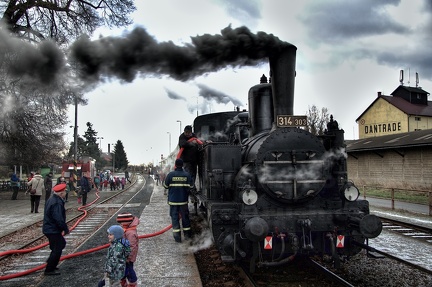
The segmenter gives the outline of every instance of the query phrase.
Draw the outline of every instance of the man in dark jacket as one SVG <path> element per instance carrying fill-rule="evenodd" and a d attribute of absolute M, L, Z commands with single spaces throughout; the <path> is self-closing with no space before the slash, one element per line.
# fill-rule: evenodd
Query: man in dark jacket
<path fill-rule="evenodd" d="M 88 191 L 89 193 L 91 189 L 89 180 L 88 179 L 85 175 L 83 175 L 80 180 L 81 189 L 82 195 L 82 206 L 84 206 L 86 205 L 87 197 Z"/>
<path fill-rule="evenodd" d="M 62 252 L 66 245 L 66 242 L 63 236 L 69 233 L 69 229 L 66 223 L 66 214 L 64 206 L 64 199 L 66 195 L 66 184 L 62 183 L 53 188 L 54 193 L 48 200 L 45 206 L 42 232 L 48 239 L 51 252 L 48 258 L 44 274 L 47 275 L 60 275 L 60 272 L 56 269 L 60 259 Z"/>
<path fill-rule="evenodd" d="M 183 231 L 185 239 L 189 239 L 191 237 L 191 233 L 188 204 L 189 191 L 193 186 L 192 178 L 189 173 L 183 170 L 183 159 L 177 159 L 175 163 L 175 170 L 171 172 L 167 175 L 163 184 L 164 188 L 168 189 L 168 203 L 170 206 L 170 214 L 172 221 L 173 236 L 176 242 L 181 242 L 181 231 L 179 219 L 179 213 L 181 216 Z"/>
<path fill-rule="evenodd" d="M 199 157 L 199 147 L 202 143 L 196 136 L 192 131 L 192 126 L 188 125 L 184 128 L 184 132 L 179 136 L 179 147 L 182 151 L 180 157 L 184 163 L 184 167 L 185 171 L 189 172 L 195 185 L 195 182 Z"/>
<path fill-rule="evenodd" d="M 53 174 L 54 173 L 50 172 L 45 176 L 44 182 L 45 190 L 45 203 L 46 203 L 48 199 L 51 195 L 51 191 L 53 187 Z"/>

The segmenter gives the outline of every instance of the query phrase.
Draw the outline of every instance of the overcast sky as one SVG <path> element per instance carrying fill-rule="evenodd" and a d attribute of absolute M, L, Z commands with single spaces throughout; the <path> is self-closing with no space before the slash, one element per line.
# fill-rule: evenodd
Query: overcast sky
<path fill-rule="evenodd" d="M 103 36 L 128 37 L 134 28 L 141 27 L 157 43 L 170 43 L 180 47 L 192 45 L 192 37 L 206 35 L 216 35 L 229 25 L 233 29 L 245 26 L 254 34 L 261 31 L 297 46 L 297 54 L 294 114 L 304 115 L 309 107 L 314 104 L 319 108 L 326 107 L 345 131 L 345 139 L 358 139 L 358 129 L 355 120 L 376 98 L 379 91 L 387 95 L 394 91 L 399 84 L 399 70 L 405 70 L 405 85 L 416 86 L 415 73 L 419 72 L 420 86 L 428 92 L 432 91 L 431 15 L 432 5 L 430 0 L 368 0 L 346 1 L 335 0 L 315 1 L 257 0 L 157 0 L 139 0 L 134 18 L 135 24 L 126 29 L 116 30 L 100 29 L 93 39 Z M 205 72 L 202 76 L 173 77 L 166 73 L 152 73 L 152 69 L 119 80 L 114 77 L 85 94 L 89 105 L 78 107 L 78 133 L 82 136 L 86 128 L 85 122 L 91 122 L 101 138 L 102 150 L 107 152 L 107 144 L 122 140 L 130 164 L 157 163 L 161 154 L 165 155 L 176 147 L 181 127 L 192 123 L 196 114 L 234 110 L 235 106 L 247 109 L 247 97 L 249 88 L 258 83 L 262 74 L 268 75 L 269 67 L 266 63 L 253 66 L 227 67 L 215 72 Z M 73 140 L 73 129 L 66 127 L 68 141 Z M 74 110 L 71 106 L 69 117 L 72 125 L 74 121 Z M 160 67 L 155 66 L 153 71 L 159 71 Z"/>

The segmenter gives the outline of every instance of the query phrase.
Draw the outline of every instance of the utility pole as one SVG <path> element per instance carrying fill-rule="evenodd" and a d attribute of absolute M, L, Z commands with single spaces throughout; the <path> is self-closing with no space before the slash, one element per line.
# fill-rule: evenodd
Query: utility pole
<path fill-rule="evenodd" d="M 73 180 L 74 190 L 78 189 L 77 188 L 77 138 L 78 128 L 77 124 L 78 108 L 78 103 L 76 94 L 74 99 L 75 109 L 75 113 L 74 132 L 74 169 Z"/>

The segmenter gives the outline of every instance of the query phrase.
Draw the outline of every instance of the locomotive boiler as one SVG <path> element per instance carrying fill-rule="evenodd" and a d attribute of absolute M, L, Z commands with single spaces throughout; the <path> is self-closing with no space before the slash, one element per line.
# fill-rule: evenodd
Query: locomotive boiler
<path fill-rule="evenodd" d="M 202 115 L 194 120 L 194 130 L 198 137 L 207 140 L 200 152 L 197 187 L 194 193 L 197 205 L 205 212 L 215 243 L 224 261 L 249 261 L 252 273 L 257 267 L 279 265 L 290 261 L 297 254 L 330 256 L 337 267 L 342 257 L 348 257 L 361 251 L 360 244 L 381 234 L 382 226 L 379 218 L 370 214 L 368 201 L 359 199 L 359 190 L 348 180 L 343 131 L 332 117 L 324 134 L 319 137 L 302 128 L 306 123 L 306 117 L 293 115 L 296 46 L 290 45 L 270 56 L 270 81 L 263 75 L 260 83 L 249 90 L 249 111 L 235 111 Z"/>

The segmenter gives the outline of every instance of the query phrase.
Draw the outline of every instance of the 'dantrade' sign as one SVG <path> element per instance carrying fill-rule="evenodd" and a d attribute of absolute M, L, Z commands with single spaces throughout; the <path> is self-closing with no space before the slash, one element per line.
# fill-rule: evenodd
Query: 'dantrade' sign
<path fill-rule="evenodd" d="M 367 125 L 364 126 L 364 130 L 365 134 L 384 133 L 390 133 L 394 132 L 401 131 L 401 122 L 395 122 L 393 123 L 382 123 Z"/>

